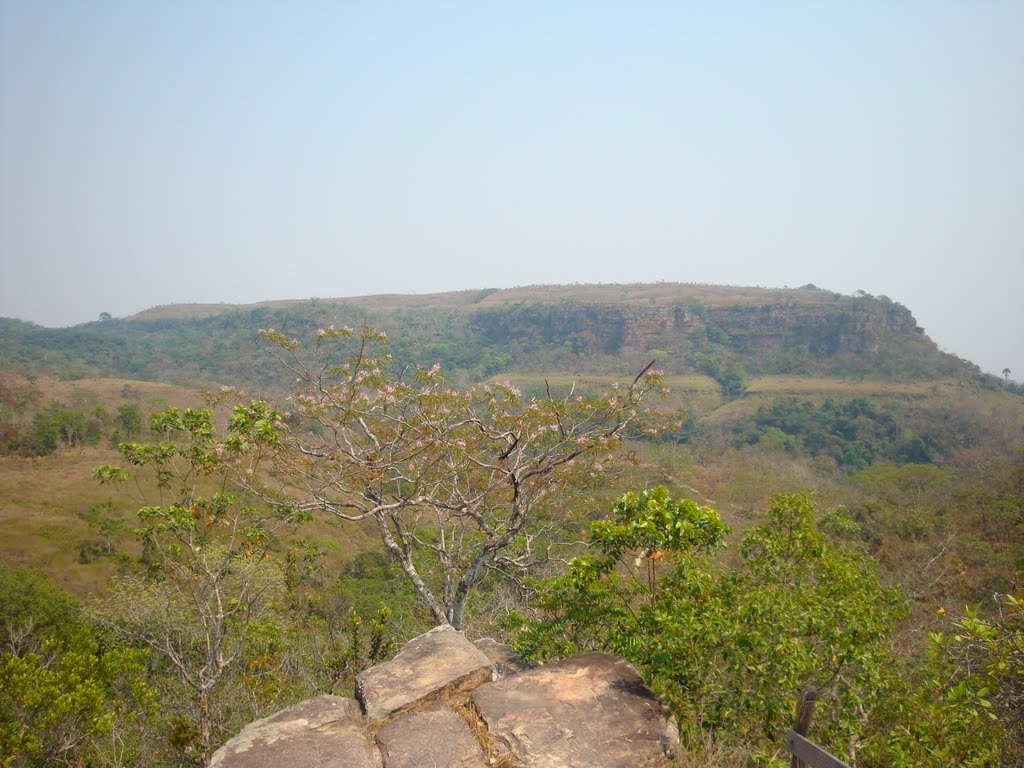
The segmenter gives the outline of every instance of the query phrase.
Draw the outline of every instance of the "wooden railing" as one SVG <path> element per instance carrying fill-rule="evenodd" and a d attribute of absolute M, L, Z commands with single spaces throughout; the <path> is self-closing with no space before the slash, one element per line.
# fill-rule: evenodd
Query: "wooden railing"
<path fill-rule="evenodd" d="M 791 768 L 851 768 L 847 764 L 836 758 L 806 737 L 810 724 L 817 695 L 813 690 L 805 690 L 802 694 L 798 705 L 796 722 L 793 728 L 787 731 L 785 738 L 785 750 L 791 754 Z"/>

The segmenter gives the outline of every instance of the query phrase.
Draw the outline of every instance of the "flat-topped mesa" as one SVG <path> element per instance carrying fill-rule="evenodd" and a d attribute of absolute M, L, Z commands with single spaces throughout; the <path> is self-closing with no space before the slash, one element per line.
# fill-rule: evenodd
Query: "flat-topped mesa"
<path fill-rule="evenodd" d="M 638 768 L 655 764 L 675 745 L 676 729 L 662 706 L 628 661 L 602 652 L 579 655 L 532 669 L 507 646 L 488 639 L 470 643 L 462 633 L 442 625 L 408 642 L 392 660 L 359 674 L 355 690 L 362 712 L 353 700 L 321 695 L 251 724 L 215 753 L 212 768 L 247 768 L 271 764 L 283 768 L 417 768 L 421 766 L 556 768 Z"/>

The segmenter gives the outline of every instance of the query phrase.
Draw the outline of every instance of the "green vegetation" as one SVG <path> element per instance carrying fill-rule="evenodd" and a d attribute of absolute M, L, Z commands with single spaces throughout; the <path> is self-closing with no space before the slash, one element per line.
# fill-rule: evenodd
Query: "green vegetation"
<path fill-rule="evenodd" d="M 138 514 L 141 556 L 122 559 L 122 573 L 104 594 L 83 609 L 76 599 L 33 570 L 4 570 L 0 575 L 0 761 L 4 766 L 86 765 L 207 765 L 214 747 L 247 722 L 305 696 L 351 684 L 354 675 L 394 650 L 390 610 L 378 609 L 366 625 L 344 589 L 328 590 L 318 578 L 319 552 L 314 544 L 278 536 L 278 528 L 302 522 L 294 508 L 248 506 L 232 493 L 231 474 L 241 458 L 250 470 L 259 471 L 258 446 L 238 440 L 217 441 L 210 411 L 170 408 L 151 419 L 157 442 L 120 444 L 119 449 L 128 469 L 106 464 L 96 468 L 96 479 L 123 488 L 141 507 Z M 92 505 L 82 516 L 105 535 L 111 552 L 125 522 L 108 502 Z M 252 437 L 261 425 L 248 423 L 239 431 Z"/>
<path fill-rule="evenodd" d="M 1018 386 L 935 350 L 905 309 L 882 297 L 693 286 L 573 286 L 416 297 L 286 302 L 256 307 L 172 307 L 59 331 L 0 320 L 0 533 L 6 562 L 0 580 L 0 765 L 202 765 L 212 749 L 248 722 L 317 692 L 349 693 L 354 675 L 444 616 L 474 635 L 508 632 L 535 659 L 601 647 L 628 656 L 676 713 L 685 739 L 682 766 L 772 764 L 801 690 L 813 686 L 821 697 L 810 736 L 860 766 L 1022 765 L 1024 506 L 1024 404 Z M 626 388 L 609 388 L 655 358 L 665 371 L 667 417 L 641 421 Z M 388 330 L 390 359 L 380 357 L 371 334 L 335 330 L 366 321 Z M 518 492 L 512 459 L 541 473 Z M 217 385 L 214 397 L 155 381 Z M 231 651 L 213 664 L 203 654 L 208 641 Z M 121 494 L 89 480 L 95 467 Z M 379 512 L 395 546 L 382 545 Z M 255 400 L 221 384 L 251 387 Z"/>
<path fill-rule="evenodd" d="M 140 435 L 142 425 L 142 412 L 136 403 L 121 404 L 114 415 L 99 399 L 97 393 L 85 387 L 75 387 L 70 394 L 70 403 L 57 400 L 44 401 L 41 390 L 27 379 L 9 375 L 0 377 L 0 454 L 16 454 L 26 456 L 43 456 L 51 454 L 60 448 L 75 448 L 99 444 L 104 438 L 111 442 Z"/>
<path fill-rule="evenodd" d="M 262 514 L 239 501 L 229 488 L 230 466 L 222 453 L 225 447 L 241 452 L 247 447 L 240 442 L 217 443 L 210 410 L 168 409 L 153 417 L 151 429 L 162 437 L 156 444 L 121 443 L 119 450 L 133 473 L 152 472 L 160 502 L 147 504 L 145 496 L 136 498 L 143 527 L 139 529 L 146 572 L 117 580 L 96 616 L 128 643 L 136 642 L 163 656 L 178 671 L 181 684 L 191 692 L 189 704 L 196 714 L 198 728 L 195 747 L 203 765 L 207 764 L 215 746 L 213 726 L 217 719 L 211 706 L 232 665 L 242 662 L 252 634 L 257 632 L 283 588 L 283 572 L 268 546 L 277 526 L 296 521 L 293 515 L 271 512 Z M 104 464 L 95 471 L 98 481 L 124 487 L 132 478 L 126 469 Z M 259 451 L 253 451 L 246 463 L 253 472 L 259 468 Z M 135 482 L 131 488 L 146 487 Z"/>
<path fill-rule="evenodd" d="M 896 590 L 882 586 L 875 565 L 855 547 L 856 526 L 842 514 L 819 516 L 806 496 L 786 494 L 774 498 L 765 520 L 746 531 L 739 542 L 740 561 L 715 555 L 727 531 L 714 509 L 671 499 L 665 488 L 626 494 L 614 504 L 612 521 L 591 524 L 590 547 L 596 552 L 570 561 L 566 574 L 539 582 L 532 615 L 512 618 L 515 646 L 529 658 L 542 661 L 596 648 L 617 653 L 631 660 L 675 714 L 687 749 L 699 750 L 710 741 L 741 747 L 758 764 L 782 764 L 775 755 L 802 691 L 815 691 L 819 698 L 813 737 L 835 754 L 864 766 L 996 766 L 1020 755 L 1022 676 L 1024 654 L 1020 594 L 1001 597 L 1006 613 L 998 620 L 980 620 L 971 613 L 955 622 L 956 635 L 948 642 L 934 632 L 927 655 L 899 655 L 897 630 L 907 602 Z"/>
<path fill-rule="evenodd" d="M 395 648 L 388 610 L 377 611 L 368 621 L 339 601 L 340 614 L 304 605 L 303 593 L 289 588 L 272 603 L 263 591 L 264 609 L 258 616 L 227 605 L 235 616 L 225 628 L 224 650 L 232 653 L 229 663 L 208 670 L 201 665 L 206 629 L 198 620 L 216 603 L 208 593 L 190 606 L 184 603 L 197 599 L 170 583 L 138 576 L 88 608 L 36 571 L 0 569 L 0 638 L 0 764 L 19 768 L 56 765 L 121 766 L 203 766 L 211 746 L 222 742 L 248 722 L 305 697 L 350 687 L 356 673 L 388 656 Z M 192 683 L 215 682 L 201 699 Z M 189 578 L 191 586 L 203 586 L 201 575 Z"/>
<path fill-rule="evenodd" d="M 74 763 L 76 757 L 101 765 L 122 764 L 119 760 L 142 750 L 140 740 L 155 706 L 156 692 L 144 685 L 144 653 L 120 646 L 109 647 L 100 633 L 94 632 L 76 599 L 35 571 L 3 568 L 0 573 L 0 635 L 3 639 L 3 651 L 0 655 L 0 762 L 6 766 L 41 766 Z"/>
<path fill-rule="evenodd" d="M 671 502 L 664 487 L 638 495 L 628 493 L 615 505 L 613 523 L 593 523 L 590 542 L 599 554 L 574 559 L 565 575 L 540 585 L 539 618 L 522 624 L 516 646 L 530 657 L 544 659 L 586 648 L 598 648 L 622 654 L 635 663 L 663 699 L 670 703 L 691 745 L 699 742 L 704 731 L 747 735 L 751 745 L 769 753 L 791 723 L 796 699 L 803 688 L 816 689 L 823 700 L 817 715 L 816 737 L 839 753 L 850 743 L 887 689 L 884 675 L 892 661 L 885 644 L 903 613 L 898 594 L 881 587 L 868 560 L 825 536 L 816 522 L 813 508 L 805 497 L 791 495 L 775 497 L 765 522 L 747 531 L 740 543 L 741 563 L 721 563 L 698 550 L 713 551 L 725 532 L 715 511 L 686 502 Z"/>
<path fill-rule="evenodd" d="M 103 320 L 67 329 L 47 329 L 14 320 L 0 319 L 0 368 L 73 379 L 99 375 L 202 384 L 238 384 L 259 380 L 263 387 L 285 388 L 289 380 L 260 356 L 255 340 L 259 328 L 273 327 L 290 337 L 305 338 L 317 327 L 372 324 L 390 332 L 394 357 L 404 365 L 441 363 L 451 377 L 467 383 L 512 370 L 554 370 L 568 366 L 580 372 L 606 373 L 633 366 L 641 344 L 667 353 L 662 365 L 669 373 L 704 372 L 719 381 L 729 398 L 741 395 L 746 378 L 757 375 L 794 373 L 844 376 L 871 375 L 910 380 L 957 376 L 995 388 L 1009 387 L 1010 381 L 981 375 L 977 368 L 940 352 L 920 332 L 907 309 L 882 297 L 839 297 L 820 291 L 765 291 L 665 285 L 490 291 L 421 297 L 281 302 L 253 307 L 228 306 L 147 312 L 136 318 Z"/>
<path fill-rule="evenodd" d="M 864 469 L 879 459 L 899 463 L 915 462 L 922 463 L 949 455 L 948 448 L 940 444 L 932 432 L 919 435 L 900 424 L 899 417 L 891 411 L 878 408 L 866 397 L 856 397 L 846 401 L 828 398 L 819 406 L 795 397 L 777 398 L 769 405 L 759 407 L 755 415 L 736 429 L 736 442 L 757 443 L 812 457 L 829 457 L 842 469 L 849 471 Z"/>

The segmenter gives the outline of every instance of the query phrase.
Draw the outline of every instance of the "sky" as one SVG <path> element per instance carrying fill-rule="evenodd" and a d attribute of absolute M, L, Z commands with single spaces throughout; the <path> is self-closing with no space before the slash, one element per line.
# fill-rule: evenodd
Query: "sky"
<path fill-rule="evenodd" d="M 159 304 L 414 293 L 538 284 L 671 281 L 775 287 L 811 284 L 847 294 L 860 290 L 905 304 L 936 343 L 994 373 L 1024 380 L 1024 2 L 901 0 L 842 2 L 609 2 L 411 2 L 320 0 L 177 0 L 173 2 L 0 0 L 0 315 L 57 327 L 94 320 L 103 311 L 120 318 Z"/>

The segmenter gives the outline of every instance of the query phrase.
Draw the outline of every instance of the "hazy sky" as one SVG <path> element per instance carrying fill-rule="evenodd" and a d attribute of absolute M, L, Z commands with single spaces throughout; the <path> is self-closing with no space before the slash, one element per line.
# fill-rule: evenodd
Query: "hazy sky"
<path fill-rule="evenodd" d="M 814 284 L 837 291 L 882 294 L 907 305 L 939 345 L 997 373 L 1008 367 L 1024 380 L 1024 1 L 789 2 L 380 2 L 0 0 L 0 314 L 52 325 L 72 324 L 174 302 L 235 302 L 579 282 L 679 281 L 771 286 Z"/>

